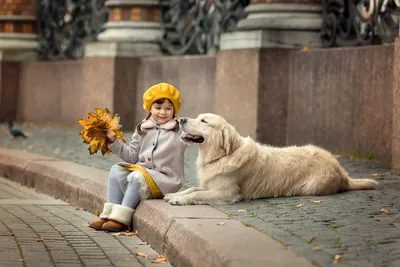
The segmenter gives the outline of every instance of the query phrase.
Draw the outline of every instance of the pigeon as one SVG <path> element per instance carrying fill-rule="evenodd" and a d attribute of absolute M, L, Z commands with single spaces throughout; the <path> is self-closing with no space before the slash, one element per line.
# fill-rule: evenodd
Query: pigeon
<path fill-rule="evenodd" d="M 15 139 L 19 137 L 27 138 L 27 137 L 20 129 L 15 126 L 11 120 L 8 120 L 8 128 L 10 133 L 13 137 Z"/>

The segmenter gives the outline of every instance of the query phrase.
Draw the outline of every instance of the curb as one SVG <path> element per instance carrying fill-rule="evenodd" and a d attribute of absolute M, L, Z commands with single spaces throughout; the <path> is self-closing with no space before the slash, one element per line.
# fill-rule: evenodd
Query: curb
<path fill-rule="evenodd" d="M 309 267 L 313 266 L 310 262 L 287 249 L 267 235 L 251 227 L 247 227 L 237 220 L 229 218 L 225 213 L 206 205 L 190 206 L 172 206 L 162 200 L 147 200 L 141 202 L 134 213 L 133 221 L 141 239 L 147 241 L 157 252 L 166 256 L 174 267 L 202 266 L 218 267 L 227 266 L 249 266 L 253 267 L 270 266 L 279 267 L 284 266 Z M 91 167 L 57 159 L 21 151 L 0 148 L 0 175 L 8 179 L 33 188 L 42 193 L 52 196 L 56 196 L 63 200 L 68 200 L 71 205 L 78 206 L 90 211 L 101 210 L 106 199 L 107 191 L 107 180 L 108 172 Z"/>

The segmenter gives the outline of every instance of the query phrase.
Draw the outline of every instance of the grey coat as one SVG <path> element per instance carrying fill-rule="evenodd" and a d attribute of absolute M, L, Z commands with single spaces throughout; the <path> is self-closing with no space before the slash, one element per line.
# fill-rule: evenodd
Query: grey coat
<path fill-rule="evenodd" d="M 109 149 L 121 159 L 126 162 L 141 165 L 151 176 L 163 194 L 172 193 L 177 192 L 182 186 L 184 182 L 184 153 L 187 146 L 180 138 L 180 131 L 172 131 L 158 126 L 150 129 L 146 129 L 147 133 L 142 137 L 135 131 L 128 145 L 119 140 L 108 144 Z M 121 189 L 125 192 L 127 183 L 127 177 L 125 173 L 124 177 L 119 177 Z"/>

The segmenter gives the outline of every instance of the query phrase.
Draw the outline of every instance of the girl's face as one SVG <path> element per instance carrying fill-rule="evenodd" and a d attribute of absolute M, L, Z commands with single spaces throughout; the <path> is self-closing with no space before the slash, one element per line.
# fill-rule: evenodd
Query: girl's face
<path fill-rule="evenodd" d="M 156 102 L 152 104 L 150 112 L 152 117 L 157 123 L 162 124 L 166 123 L 167 122 L 173 118 L 174 112 L 174 108 L 172 103 L 167 99 L 165 99 L 163 103 L 160 104 L 156 103 Z"/>

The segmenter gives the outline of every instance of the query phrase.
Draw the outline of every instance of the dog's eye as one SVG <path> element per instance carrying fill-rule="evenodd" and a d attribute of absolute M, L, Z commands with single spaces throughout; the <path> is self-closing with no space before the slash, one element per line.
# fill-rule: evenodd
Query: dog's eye
<path fill-rule="evenodd" d="M 206 123 L 208 123 L 203 119 L 201 119 L 201 122 Z"/>

